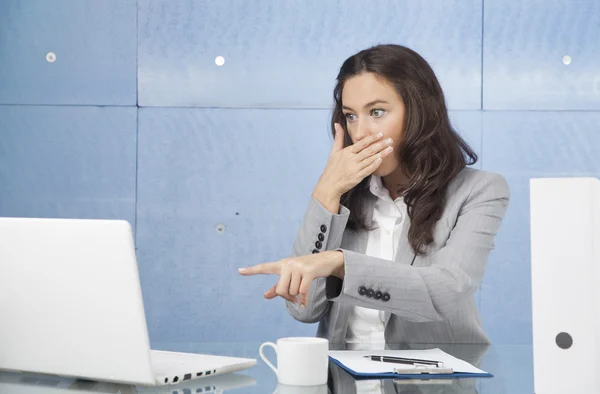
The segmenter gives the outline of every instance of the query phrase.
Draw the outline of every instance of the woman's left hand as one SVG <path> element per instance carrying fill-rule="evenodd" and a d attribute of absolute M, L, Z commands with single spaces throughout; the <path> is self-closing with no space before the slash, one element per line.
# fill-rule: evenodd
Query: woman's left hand
<path fill-rule="evenodd" d="M 261 274 L 275 274 L 280 276 L 278 283 L 268 290 L 264 295 L 265 298 L 270 299 L 280 296 L 291 302 L 295 303 L 298 295 L 300 296 L 300 305 L 302 309 L 307 305 L 308 299 L 308 291 L 313 280 L 319 277 L 335 276 L 343 279 L 344 275 L 344 270 L 343 253 L 340 251 L 327 251 L 303 256 L 286 258 L 276 262 L 264 263 L 256 265 L 252 267 L 239 269 L 240 274 L 247 276 Z"/>

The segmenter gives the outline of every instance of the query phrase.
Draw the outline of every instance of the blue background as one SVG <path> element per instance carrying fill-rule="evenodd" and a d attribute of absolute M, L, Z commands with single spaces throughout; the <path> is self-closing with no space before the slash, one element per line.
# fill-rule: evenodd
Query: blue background
<path fill-rule="evenodd" d="M 289 317 L 281 300 L 265 301 L 261 296 L 276 280 L 269 277 L 241 278 L 236 268 L 287 257 L 311 193 L 325 165 L 331 145 L 328 127 L 334 80 L 342 61 L 359 50 L 378 43 L 399 43 L 415 49 L 431 63 L 444 89 L 454 124 L 481 156 L 477 168 L 503 173 L 510 183 L 512 200 L 477 297 L 486 331 L 497 344 L 531 344 L 531 317 L 528 179 L 532 177 L 590 175 L 600 177 L 600 1 L 435 0 L 423 1 L 399 0 L 259 0 L 255 1 L 131 0 L 4 0 L 0 2 L 0 216 L 111 218 L 127 219 L 135 229 L 140 274 L 152 342 L 203 341 L 263 341 L 291 335 L 313 335 L 317 326 L 298 323 Z M 56 53 L 56 62 L 45 61 L 48 52 Z M 224 56 L 225 65 L 216 66 L 215 57 Z"/>

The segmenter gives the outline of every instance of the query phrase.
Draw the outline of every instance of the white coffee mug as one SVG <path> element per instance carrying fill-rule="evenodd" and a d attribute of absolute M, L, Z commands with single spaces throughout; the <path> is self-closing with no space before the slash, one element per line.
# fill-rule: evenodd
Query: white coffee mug
<path fill-rule="evenodd" d="M 277 374 L 278 382 L 283 385 L 300 386 L 312 386 L 323 385 L 327 383 L 329 355 L 329 343 L 327 339 L 311 337 L 291 337 L 278 339 L 277 344 L 270 342 L 263 343 L 260 347 L 259 353 L 264 362 Z M 264 354 L 264 348 L 268 346 L 273 347 L 277 356 L 277 368 L 268 360 Z"/>

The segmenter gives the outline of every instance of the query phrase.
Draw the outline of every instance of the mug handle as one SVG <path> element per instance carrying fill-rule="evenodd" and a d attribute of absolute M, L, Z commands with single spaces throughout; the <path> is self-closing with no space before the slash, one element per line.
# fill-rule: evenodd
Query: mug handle
<path fill-rule="evenodd" d="M 260 346 L 259 350 L 259 354 L 261 358 L 276 374 L 278 373 L 277 369 L 266 357 L 264 353 L 264 348 L 267 347 L 271 347 L 275 350 L 276 356 L 277 354 L 277 346 L 275 343 L 269 342 L 265 342 Z"/>

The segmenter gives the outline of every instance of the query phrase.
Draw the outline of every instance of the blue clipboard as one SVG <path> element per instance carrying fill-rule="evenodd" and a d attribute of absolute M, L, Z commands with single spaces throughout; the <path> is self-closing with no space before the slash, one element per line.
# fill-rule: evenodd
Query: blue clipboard
<path fill-rule="evenodd" d="M 330 356 L 329 357 L 330 361 L 346 371 L 358 380 L 379 379 L 419 379 L 423 380 L 440 379 L 478 378 L 487 378 L 495 376 L 490 373 L 466 373 L 453 371 L 452 373 L 438 373 L 442 371 L 432 371 L 434 368 L 423 369 L 415 373 L 416 369 L 409 373 L 393 373 L 389 372 L 381 373 L 363 373 L 354 371 L 346 366 L 338 360 Z"/>

